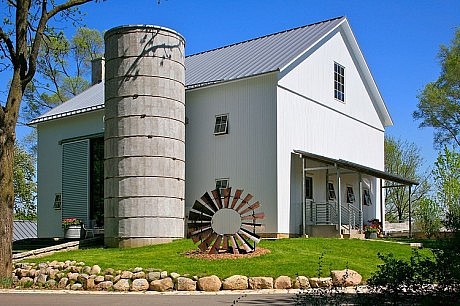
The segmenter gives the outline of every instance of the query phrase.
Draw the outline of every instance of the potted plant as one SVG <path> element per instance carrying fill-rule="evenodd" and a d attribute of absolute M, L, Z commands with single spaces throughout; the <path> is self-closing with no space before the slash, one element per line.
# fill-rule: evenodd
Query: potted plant
<path fill-rule="evenodd" d="M 365 225 L 364 230 L 365 234 L 365 238 L 370 239 L 376 239 L 381 232 L 381 227 L 380 223 L 378 219 L 374 219 L 367 222 L 370 224 Z"/>
<path fill-rule="evenodd" d="M 64 218 L 62 222 L 62 223 L 64 230 L 64 238 L 73 239 L 80 239 L 82 236 L 82 221 L 76 218 Z"/>

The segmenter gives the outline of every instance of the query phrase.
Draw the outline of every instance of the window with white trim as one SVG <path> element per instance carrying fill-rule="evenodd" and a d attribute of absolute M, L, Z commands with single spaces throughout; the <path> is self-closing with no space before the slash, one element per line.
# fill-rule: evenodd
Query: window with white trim
<path fill-rule="evenodd" d="M 330 200 L 334 200 L 332 201 L 336 200 L 336 194 L 334 188 L 334 186 L 332 182 L 328 182 L 328 199 Z"/>
<path fill-rule="evenodd" d="M 215 120 L 214 135 L 219 135 L 228 134 L 228 114 L 222 114 L 220 115 L 216 115 Z"/>
<path fill-rule="evenodd" d="M 227 178 L 220 178 L 215 180 L 216 182 L 216 189 L 220 189 L 219 190 L 222 195 L 223 189 L 229 188 L 229 179 Z"/>
<path fill-rule="evenodd" d="M 368 206 L 372 205 L 372 203 L 370 195 L 369 189 L 364 189 L 363 192 L 363 204 Z"/>
<path fill-rule="evenodd" d="M 347 186 L 347 203 L 353 203 L 355 202 L 355 198 L 354 194 L 353 189 L 351 186 Z"/>
<path fill-rule="evenodd" d="M 335 62 L 334 63 L 334 95 L 335 99 L 336 99 L 343 102 L 345 101 L 345 67 L 344 67 L 339 64 Z"/>

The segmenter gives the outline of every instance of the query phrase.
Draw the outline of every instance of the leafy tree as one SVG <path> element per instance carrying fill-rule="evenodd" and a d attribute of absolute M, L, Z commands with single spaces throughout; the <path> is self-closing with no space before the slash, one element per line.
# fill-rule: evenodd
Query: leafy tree
<path fill-rule="evenodd" d="M 419 182 L 419 185 L 411 187 L 411 202 L 415 205 L 426 195 L 430 188 L 428 180 L 428 175 L 422 173 L 421 166 L 423 163 L 423 158 L 421 157 L 419 148 L 413 143 L 390 137 L 385 137 L 385 171 L 390 173 L 399 175 L 408 179 L 411 179 Z M 408 217 L 409 211 L 409 188 L 405 187 L 392 187 L 385 189 L 385 193 L 386 220 L 393 222 L 398 222 Z M 385 186 L 393 186 L 393 182 L 387 181 Z"/>
<path fill-rule="evenodd" d="M 24 97 L 25 104 L 22 110 L 22 117 L 27 121 L 29 121 L 57 105 L 62 103 L 84 91 L 90 86 L 89 77 L 91 69 L 91 60 L 102 56 L 104 45 L 102 34 L 97 30 L 85 28 L 79 28 L 74 37 L 69 41 L 62 31 L 55 36 L 46 38 L 40 50 L 37 62 L 37 77 L 28 84 Z"/>
<path fill-rule="evenodd" d="M 34 1 L 28 0 L 8 0 L 0 2 L 0 7 L 3 23 L 0 27 L 0 72 L 11 73 L 7 99 L 0 106 L 0 231 L 0 280 L 10 278 L 12 270 L 12 239 L 14 196 L 14 186 L 13 182 L 14 170 L 15 129 L 18 119 L 21 103 L 27 87 L 35 76 L 37 69 L 39 54 L 46 37 L 56 36 L 51 24 L 58 16 L 62 20 L 77 20 L 79 6 L 92 0 L 68 0 L 58 1 L 38 0 Z"/>
<path fill-rule="evenodd" d="M 429 238 L 434 237 L 438 233 L 442 226 L 442 211 L 440 206 L 432 198 L 424 197 L 419 201 L 419 205 L 415 209 L 414 214 L 416 224 L 421 231 Z"/>
<path fill-rule="evenodd" d="M 412 114 L 415 119 L 421 120 L 420 127 L 433 127 L 435 131 L 434 143 L 438 145 L 454 143 L 460 147 L 460 29 L 458 29 L 455 34 L 450 46 L 441 46 L 438 56 L 441 63 L 441 74 L 437 80 L 426 85 L 422 92 L 418 96 L 419 102 L 417 106 L 419 109 Z"/>
<path fill-rule="evenodd" d="M 460 232 L 460 153 L 450 150 L 445 146 L 443 151 L 439 153 L 433 172 L 436 190 L 437 191 L 436 196 L 438 203 L 445 209 L 446 219 L 446 225 L 449 229 Z"/>
<path fill-rule="evenodd" d="M 36 206 L 35 202 L 36 194 L 36 183 L 34 179 L 35 175 L 35 162 L 34 157 L 23 148 L 15 144 L 14 161 L 14 189 L 15 193 L 14 204 L 14 215 L 15 219 L 28 220 L 36 219 Z"/>

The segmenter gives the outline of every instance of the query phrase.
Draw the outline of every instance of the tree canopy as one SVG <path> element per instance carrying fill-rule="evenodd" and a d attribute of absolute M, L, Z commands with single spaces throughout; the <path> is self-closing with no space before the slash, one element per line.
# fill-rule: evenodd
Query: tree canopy
<path fill-rule="evenodd" d="M 460 147 L 460 29 L 458 29 L 455 34 L 450 46 L 441 46 L 438 56 L 440 60 L 441 68 L 441 73 L 439 77 L 436 81 L 428 83 L 418 96 L 419 102 L 417 106 L 418 110 L 413 113 L 414 118 L 421 121 L 419 127 L 432 127 L 435 129 L 434 142 L 437 147 L 442 147 L 443 144 L 455 144 Z"/>
<path fill-rule="evenodd" d="M 27 87 L 34 78 L 39 64 L 40 51 L 47 38 L 55 36 L 56 32 L 51 22 L 75 22 L 79 21 L 78 10 L 79 6 L 92 0 L 35 0 L 8 0 L 0 2 L 0 13 L 3 21 L 0 26 L 0 72 L 9 74 L 9 87 L 6 101 L 0 102 L 0 230 L 0 281 L 11 277 L 12 267 L 12 243 L 14 196 L 13 176 L 15 143 L 16 137 L 15 130 L 18 119 L 22 101 Z"/>
<path fill-rule="evenodd" d="M 426 195 L 429 190 L 428 175 L 425 174 L 421 168 L 423 164 L 423 158 L 421 157 L 419 148 L 413 143 L 390 137 L 385 137 L 385 171 L 390 173 L 399 175 L 406 178 L 418 181 L 419 185 L 414 186 L 411 190 L 411 202 L 415 205 Z M 409 211 L 409 190 L 405 187 L 393 187 L 385 189 L 386 219 L 391 222 L 398 222 L 408 217 Z M 392 186 L 393 182 L 387 181 L 385 186 Z"/>

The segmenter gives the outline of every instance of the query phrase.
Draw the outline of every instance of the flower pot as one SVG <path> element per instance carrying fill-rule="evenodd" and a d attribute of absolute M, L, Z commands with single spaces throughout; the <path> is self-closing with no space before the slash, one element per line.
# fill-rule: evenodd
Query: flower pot
<path fill-rule="evenodd" d="M 369 234 L 368 240 L 369 239 L 377 239 L 377 233 L 376 232 L 372 232 L 370 233 Z"/>
<path fill-rule="evenodd" d="M 65 233 L 64 238 L 71 239 L 81 239 L 82 235 L 82 229 L 81 225 L 71 225 L 65 228 Z"/>

